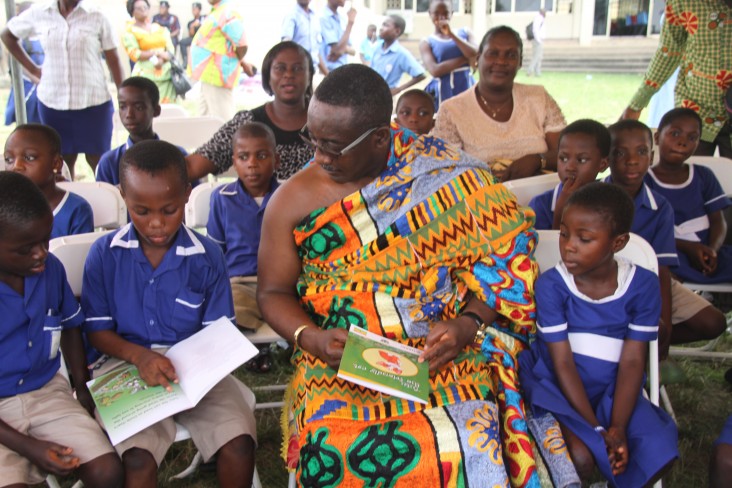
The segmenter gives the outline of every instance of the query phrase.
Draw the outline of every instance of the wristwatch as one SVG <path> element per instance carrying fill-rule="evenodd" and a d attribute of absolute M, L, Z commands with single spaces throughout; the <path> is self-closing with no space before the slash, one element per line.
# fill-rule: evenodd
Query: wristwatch
<path fill-rule="evenodd" d="M 477 326 L 477 330 L 472 343 L 482 344 L 482 343 L 486 336 L 486 331 L 487 327 L 482 318 L 478 314 L 469 311 L 465 311 L 460 315 L 468 317 L 474 320 Z"/>

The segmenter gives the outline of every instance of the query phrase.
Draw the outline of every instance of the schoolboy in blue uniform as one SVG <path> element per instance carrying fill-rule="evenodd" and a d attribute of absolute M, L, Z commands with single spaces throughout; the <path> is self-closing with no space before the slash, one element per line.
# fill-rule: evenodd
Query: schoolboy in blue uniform
<path fill-rule="evenodd" d="M 674 238 L 674 211 L 668 200 L 648 186 L 644 181 L 653 157 L 653 142 L 651 130 L 641 122 L 629 119 L 618 122 L 609 128 L 612 138 L 610 162 L 611 175 L 605 180 L 624 189 L 634 201 L 635 213 L 631 230 L 650 243 L 657 255 L 662 298 L 662 328 L 659 334 L 659 354 L 662 359 L 667 356 L 669 345 L 712 339 L 720 335 L 727 326 L 724 315 L 703 298 L 685 287 L 671 276 L 670 267 L 678 266 L 679 261 Z"/>
<path fill-rule="evenodd" d="M 408 50 L 399 43 L 398 38 L 403 34 L 406 25 L 404 19 L 397 15 L 390 15 L 383 22 L 379 34 L 380 40 L 374 48 L 371 67 L 381 75 L 389 86 L 393 96 L 422 81 L 425 77 L 425 71 Z M 398 85 L 404 73 L 409 74 L 413 79 L 400 85 Z"/>
<path fill-rule="evenodd" d="M 220 245 L 224 252 L 232 289 L 237 323 L 240 327 L 257 330 L 264 322 L 256 302 L 256 285 L 249 277 L 257 277 L 257 257 L 265 208 L 271 196 L 279 185 L 273 173 L 279 165 L 279 157 L 276 151 L 275 136 L 270 128 L 260 122 L 251 122 L 240 127 L 234 135 L 232 160 L 239 179 L 216 189 L 211 198 L 211 209 L 207 226 L 208 236 Z"/>
<path fill-rule="evenodd" d="M 21 174 L 27 177 L 40 188 L 53 210 L 54 219 L 51 238 L 90 232 L 94 231 L 93 220 L 93 212 L 88 202 L 80 196 L 56 186 L 56 176 L 60 174 L 63 163 L 61 152 L 61 137 L 52 127 L 40 124 L 21 124 L 11 133 L 5 144 L 4 157 L 7 169 Z"/>
<path fill-rule="evenodd" d="M 129 210 L 132 223 L 96 241 L 90 251 L 85 267 L 82 295 L 82 307 L 86 315 L 85 330 L 92 345 L 101 352 L 112 357 L 100 370 L 110 369 L 124 362 L 136 365 L 143 380 L 150 386 L 162 385 L 167 388 L 177 377 L 171 362 L 158 351 L 185 339 L 221 317 L 235 318 L 223 254 L 216 244 L 182 225 L 185 204 L 190 193 L 184 157 L 176 147 L 163 141 L 140 141 L 124 154 L 120 166 L 120 190 Z M 234 378 L 230 375 L 212 389 L 194 408 L 159 422 L 115 446 L 124 463 L 128 487 L 155 487 L 157 468 L 175 437 L 176 428 L 173 419 L 186 427 L 206 462 L 216 454 L 218 479 L 222 486 L 231 486 L 232 480 L 246 484 L 251 482 L 254 464 L 254 440 L 256 433 L 253 415 L 244 401 Z"/>
<path fill-rule="evenodd" d="M 83 351 L 80 329 L 84 317 L 66 279 L 66 273 L 60 261 L 48 253 L 48 243 L 53 217 L 46 198 L 31 180 L 12 172 L 1 172 L 0 177 L 0 313 L 4 319 L 0 331 L 0 418 L 0 479 L 3 485 L 27 485 L 43 482 L 47 473 L 65 476 L 74 473 L 89 487 L 121 487 L 124 481 L 122 467 L 108 440 L 90 414 L 94 406 L 85 383 L 88 378 Z M 68 364 L 79 401 L 74 399 L 69 383 L 60 372 L 60 346 Z"/>
<path fill-rule="evenodd" d="M 110 150 L 102 155 L 96 169 L 95 176 L 96 180 L 109 183 L 115 185 L 119 185 L 119 167 L 122 156 L 134 144 L 143 140 L 159 140 L 158 136 L 153 130 L 153 119 L 161 114 L 161 108 L 159 102 L 159 90 L 153 81 L 142 77 L 136 76 L 125 79 L 118 90 L 119 117 L 124 127 L 130 134 L 125 144 Z M 184 155 L 188 155 L 185 149 L 177 146 Z"/>
<path fill-rule="evenodd" d="M 529 204 L 536 214 L 535 228 L 541 230 L 558 229 L 563 209 L 570 196 L 581 187 L 596 180 L 599 173 L 607 169 L 611 143 L 611 135 L 604 125 L 596 121 L 588 119 L 580 119 L 566 126 L 561 132 L 558 146 L 557 167 L 560 183 L 552 190 L 543 193 L 532 198 Z"/>

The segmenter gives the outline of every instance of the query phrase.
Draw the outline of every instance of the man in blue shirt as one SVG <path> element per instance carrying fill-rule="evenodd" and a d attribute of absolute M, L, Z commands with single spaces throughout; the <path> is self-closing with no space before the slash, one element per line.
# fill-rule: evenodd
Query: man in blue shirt
<path fill-rule="evenodd" d="M 399 44 L 398 37 L 402 35 L 405 29 L 405 22 L 403 18 L 397 15 L 391 15 L 384 20 L 379 33 L 381 40 L 374 48 L 371 67 L 385 79 L 393 96 L 422 81 L 425 77 L 424 68 L 420 65 L 408 50 Z M 400 85 L 401 78 L 404 73 L 411 75 L 412 79 Z"/>
<path fill-rule="evenodd" d="M 322 40 L 320 32 L 320 21 L 313 10 L 309 8 L 310 0 L 297 0 L 297 5 L 293 11 L 284 18 L 282 28 L 281 40 L 286 41 L 290 40 L 299 44 L 311 54 L 316 72 L 318 68 L 324 73 L 327 73 L 325 63 L 320 54 Z"/>
<path fill-rule="evenodd" d="M 324 74 L 340 66 L 347 64 L 348 60 L 348 55 L 355 55 L 355 50 L 351 47 L 349 39 L 356 15 L 356 10 L 352 7 L 347 13 L 347 21 L 344 29 L 343 24 L 343 20 L 338 12 L 338 8 L 345 5 L 345 0 L 328 0 L 328 3 L 321 16 L 320 21 L 322 40 L 320 58 L 324 60 L 326 70 Z"/>

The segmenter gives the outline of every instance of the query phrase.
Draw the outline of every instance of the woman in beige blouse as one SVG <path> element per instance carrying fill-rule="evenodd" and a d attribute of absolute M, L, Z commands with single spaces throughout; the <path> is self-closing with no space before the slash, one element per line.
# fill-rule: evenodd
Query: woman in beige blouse
<path fill-rule="evenodd" d="M 558 105 L 542 86 L 513 83 L 521 66 L 523 45 L 519 34 L 508 26 L 499 26 L 488 31 L 480 43 L 478 55 L 478 66 L 480 80 L 474 89 L 466 91 L 444 102 L 440 107 L 432 134 L 460 147 L 467 153 L 488 163 L 495 175 L 505 181 L 535 175 L 543 169 L 555 170 L 559 133 L 567 123 Z"/>

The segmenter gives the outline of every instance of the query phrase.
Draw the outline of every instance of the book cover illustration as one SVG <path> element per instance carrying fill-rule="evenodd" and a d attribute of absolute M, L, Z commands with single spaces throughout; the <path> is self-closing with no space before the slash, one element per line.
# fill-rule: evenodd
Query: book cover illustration
<path fill-rule="evenodd" d="M 419 363 L 418 359 L 422 351 L 367 331 L 355 325 L 351 325 L 338 372 L 338 377 L 383 393 L 421 403 L 427 403 L 429 395 L 429 366 L 427 362 Z"/>

